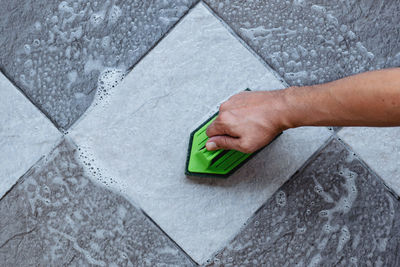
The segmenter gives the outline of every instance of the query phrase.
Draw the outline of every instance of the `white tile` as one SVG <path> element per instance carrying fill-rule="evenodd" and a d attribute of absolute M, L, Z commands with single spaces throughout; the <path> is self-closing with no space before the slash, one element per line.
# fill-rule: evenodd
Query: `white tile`
<path fill-rule="evenodd" d="M 324 128 L 302 128 L 285 132 L 278 140 L 251 160 L 229 179 L 213 181 L 207 180 L 194 181 L 187 178 L 184 173 L 189 134 L 225 98 L 246 88 L 267 90 L 283 88 L 283 86 L 266 67 L 235 39 L 227 29 L 200 3 L 179 25 L 140 62 L 118 87 L 111 91 L 106 105 L 95 105 L 71 130 L 71 135 L 76 143 L 86 152 L 83 156 L 84 161 L 91 163 L 88 170 L 93 167 L 101 169 L 102 177 L 98 178 L 137 203 L 187 252 L 198 262 L 203 262 L 238 232 L 243 224 L 271 195 L 281 185 L 289 178 L 331 134 Z"/>
<path fill-rule="evenodd" d="M 44 155 L 47 154 L 60 138 L 61 134 L 45 116 L 24 96 L 10 82 L 7 78 L 0 74 L 0 198 L 4 195 L 29 168 Z"/>
<path fill-rule="evenodd" d="M 379 128 L 373 127 L 349 127 L 341 130 L 338 134 L 346 143 L 350 145 L 353 149 L 384 181 L 390 187 L 400 196 L 400 127 Z"/>

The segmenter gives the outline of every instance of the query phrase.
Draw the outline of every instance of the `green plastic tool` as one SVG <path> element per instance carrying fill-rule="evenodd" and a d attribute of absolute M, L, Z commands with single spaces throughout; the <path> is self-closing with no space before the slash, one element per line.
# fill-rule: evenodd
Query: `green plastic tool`
<path fill-rule="evenodd" d="M 186 174 L 194 176 L 206 176 L 227 177 L 249 158 L 252 155 L 233 150 L 226 150 L 208 151 L 205 146 L 208 139 L 206 132 L 207 127 L 217 118 L 218 112 L 209 119 L 201 125 L 201 126 L 191 133 L 188 155 L 188 158 L 186 166 Z"/>
<path fill-rule="evenodd" d="M 259 151 L 250 154 L 246 154 L 235 150 L 226 150 L 208 151 L 205 146 L 208 139 L 206 132 L 207 127 L 215 120 L 219 113 L 216 113 L 191 133 L 185 172 L 187 176 L 205 176 L 226 178 L 243 165 L 248 160 Z"/>

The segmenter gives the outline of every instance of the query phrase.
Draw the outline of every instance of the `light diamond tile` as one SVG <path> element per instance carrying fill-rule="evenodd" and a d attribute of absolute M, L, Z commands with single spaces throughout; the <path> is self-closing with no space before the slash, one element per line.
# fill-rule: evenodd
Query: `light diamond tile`
<path fill-rule="evenodd" d="M 398 266 L 399 259 L 398 246 L 400 239 L 400 202 L 391 194 L 373 173 L 366 169 L 360 160 L 353 156 L 353 152 L 346 149 L 340 142 L 333 138 L 299 173 L 293 176 L 289 182 L 285 183 L 247 223 L 243 230 L 222 250 L 218 252 L 216 256 L 207 266 L 390 266 Z"/>
<path fill-rule="evenodd" d="M 96 185 L 89 180 L 78 160 L 76 146 L 67 139 L 61 141 L 47 156 L 35 164 L 19 181 L 10 193 L 6 195 L 0 203 L 0 214 L 8 216 L 0 216 L 0 266 L 135 266 L 181 266 L 189 267 L 194 265 L 187 256 L 147 218 L 136 208 L 120 195 L 110 192 L 102 186 Z"/>
<path fill-rule="evenodd" d="M 7 78 L 0 74 L 0 165 L 0 198 L 6 193 L 17 180 L 21 176 L 43 155 L 47 154 L 61 136 L 61 134 L 45 116 L 24 96 L 10 83 Z"/>
<path fill-rule="evenodd" d="M 291 1 L 271 0 L 267 1 L 219 0 L 204 0 L 217 14 L 238 34 L 291 85 L 306 85 L 332 81 L 353 74 L 373 69 L 400 66 L 400 36 L 398 32 L 400 6 L 398 1 L 394 0 L 379 1 L 339 0 L 299 0 Z"/>
<path fill-rule="evenodd" d="M 266 149 L 261 152 L 227 180 L 192 180 L 183 175 L 190 132 L 223 100 L 231 95 L 248 87 L 254 90 L 267 90 L 284 88 L 278 79 L 255 57 L 232 36 L 228 30 L 200 3 L 153 51 L 140 62 L 118 87 L 111 91 L 106 104 L 93 106 L 81 120 L 71 128 L 71 135 L 80 148 L 89 171 L 101 172 L 99 179 L 116 190 L 120 190 L 129 198 L 137 203 L 173 239 L 198 262 L 203 262 L 239 231 L 240 227 L 324 142 L 331 134 L 324 128 L 301 128 L 287 131 Z"/>
<path fill-rule="evenodd" d="M 400 128 L 396 127 L 383 128 L 365 127 L 352 127 L 348 128 L 345 128 L 339 132 L 339 136 L 354 149 L 354 150 L 385 182 L 392 189 L 399 195 L 400 195 Z"/>
<path fill-rule="evenodd" d="M 51 1 L 43 0 L 0 0 L 0 67 L 4 72 L 44 112 L 52 119 L 57 126 L 66 130 L 82 115 L 91 104 L 97 88 L 101 90 L 102 82 L 107 82 L 107 77 L 113 73 L 120 76 L 138 62 L 155 43 L 163 37 L 197 0 L 172 0 L 154 1 L 132 0 L 98 0 L 94 1 L 84 0 Z"/>

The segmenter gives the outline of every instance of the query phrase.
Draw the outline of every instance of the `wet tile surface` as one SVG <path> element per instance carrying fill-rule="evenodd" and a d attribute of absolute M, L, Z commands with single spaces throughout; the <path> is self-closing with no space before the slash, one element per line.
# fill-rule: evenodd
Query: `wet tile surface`
<path fill-rule="evenodd" d="M 226 248 L 219 252 L 213 260 L 209 262 L 208 266 L 236 266 L 240 265 L 249 266 L 398 266 L 400 262 L 399 250 L 400 238 L 400 203 L 393 195 L 388 192 L 378 178 L 367 170 L 361 162 L 338 141 L 334 139 L 318 154 L 315 159 L 277 191 L 248 223 L 241 233 L 233 239 Z"/>
<path fill-rule="evenodd" d="M 397 1 L 366 1 L 348 0 L 343 2 L 338 0 L 286 1 L 275 0 L 271 1 L 211 0 L 205 0 L 220 17 L 224 20 L 264 59 L 291 85 L 306 85 L 331 81 L 342 77 L 372 69 L 393 66 L 400 66 L 400 37 L 398 31 L 400 7 Z"/>
<path fill-rule="evenodd" d="M 129 198 L 135 201 L 190 255 L 199 263 L 204 262 L 216 250 L 220 248 L 239 230 L 242 225 L 279 186 L 299 168 L 307 159 L 331 135 L 326 128 L 303 128 L 287 131 L 266 149 L 261 152 L 227 180 L 189 180 L 184 174 L 187 148 L 191 131 L 214 112 L 219 103 L 231 95 L 246 88 L 271 90 L 284 87 L 280 81 L 255 57 L 239 42 L 222 25 L 201 3 L 190 12 L 156 48 L 141 61 L 115 90 L 110 90 L 110 96 L 89 110 L 79 122 L 71 128 L 70 135 L 82 149 L 82 158 L 101 170 L 98 180 L 125 193 Z"/>
<path fill-rule="evenodd" d="M 2 266 L 184 266 L 194 266 L 188 257 L 136 208 L 121 196 L 91 182 L 80 164 L 75 146 L 68 140 L 64 140 L 53 150 L 49 156 L 41 161 L 26 173 L 15 188 L 0 202 L 0 214 L 8 216 L 0 216 L 0 261 Z"/>
<path fill-rule="evenodd" d="M 100 91 L 103 84 L 108 82 L 110 76 L 120 77 L 140 59 L 176 22 L 197 0 L 159 1 L 112 1 L 106 0 L 92 1 L 70 0 L 66 1 L 18 0 L 14 1 L 0 0 L 1 9 L 0 14 L 0 67 L 29 97 L 38 106 L 61 128 L 66 129 L 84 112 L 91 103 L 98 86 Z"/>
<path fill-rule="evenodd" d="M 400 128 L 396 127 L 392 128 L 354 127 L 350 127 L 348 128 L 344 128 L 339 132 L 338 136 L 342 138 L 384 181 L 387 185 L 400 196 Z"/>
<path fill-rule="evenodd" d="M 400 7 L 399 2 L 394 0 L 378 1 L 359 1 L 355 0 L 339 1 L 317 0 L 315 4 L 320 5 L 326 8 L 328 12 L 334 14 L 340 24 L 345 25 L 355 33 L 358 39 L 367 49 L 373 53 L 376 58 L 374 62 L 376 68 L 391 67 L 400 67 L 400 38 L 398 25 L 400 24 Z"/>
<path fill-rule="evenodd" d="M 32 165 L 51 150 L 61 136 L 61 134 L 47 118 L 27 99 L 22 95 L 20 91 L 16 88 L 0 72 L 0 199 Z"/>
<path fill-rule="evenodd" d="M 132 1 L 122 0 L 12 1 L 0 0 L 0 69 L 59 127 L 66 130 L 86 111 L 85 115 L 73 126 L 68 137 L 55 148 L 49 156 L 35 163 L 59 141 L 61 134 L 47 118 L 0 74 L 0 266 L 41 266 L 50 265 L 85 266 L 191 266 L 195 264 L 186 253 L 200 264 L 234 266 L 400 266 L 400 206 L 394 195 L 400 194 L 400 154 L 396 146 L 400 132 L 395 128 L 301 128 L 287 131 L 227 180 L 196 179 L 183 175 L 190 132 L 213 113 L 220 102 L 242 89 L 262 90 L 283 89 L 279 78 L 249 51 L 200 3 L 196 8 L 124 78 L 131 67 L 199 0 Z M 397 1 L 317 0 L 271 1 L 205 0 L 212 9 L 291 85 L 321 83 L 366 70 L 400 65 L 400 6 Z M 334 138 L 300 173 L 296 172 L 331 135 L 336 133 L 357 152 L 357 157 Z M 138 209 L 139 205 L 174 241 L 170 239 Z M 358 160 L 359 155 L 383 181 Z M 5 192 L 34 164 L 11 191 Z M 218 250 L 217 256 L 205 263 Z M 391 194 L 383 182 L 395 192 Z M 79 144 L 78 149 L 69 138 Z M 295 173 L 294 177 L 281 187 Z"/>

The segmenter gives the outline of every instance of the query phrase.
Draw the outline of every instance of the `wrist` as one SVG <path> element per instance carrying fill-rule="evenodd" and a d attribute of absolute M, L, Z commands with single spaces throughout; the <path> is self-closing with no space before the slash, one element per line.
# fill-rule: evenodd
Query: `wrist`
<path fill-rule="evenodd" d="M 321 115 L 317 106 L 318 104 L 318 89 L 307 86 L 300 87 L 296 86 L 292 86 L 285 89 L 283 89 L 282 96 L 283 113 L 282 114 L 282 122 L 284 129 L 288 129 L 293 128 L 304 126 L 310 126 L 316 124 L 315 120 Z"/>

